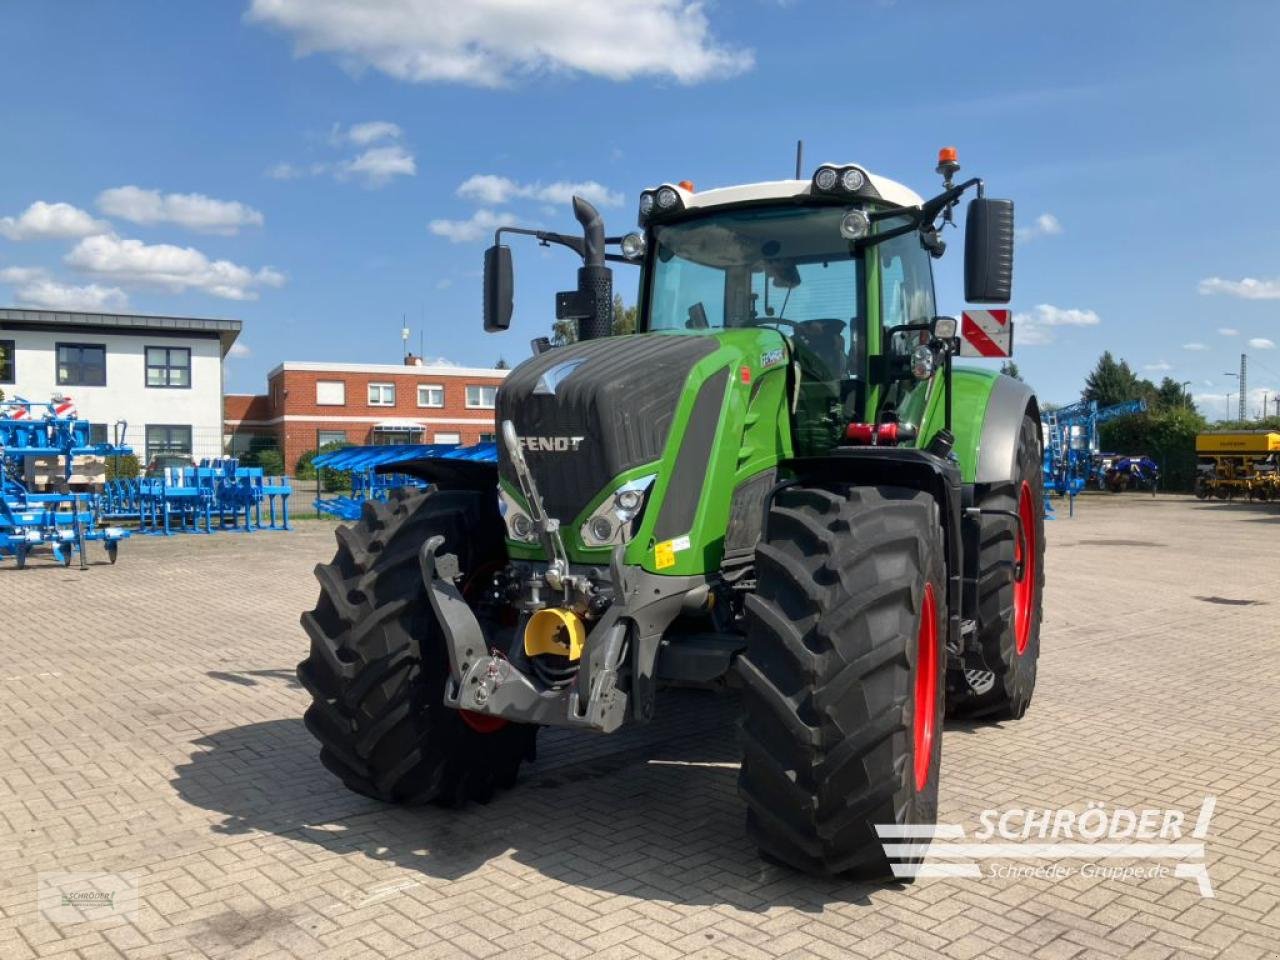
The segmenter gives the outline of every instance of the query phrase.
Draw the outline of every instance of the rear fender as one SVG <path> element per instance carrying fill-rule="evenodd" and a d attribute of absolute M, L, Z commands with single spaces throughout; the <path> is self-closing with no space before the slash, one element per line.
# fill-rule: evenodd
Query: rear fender
<path fill-rule="evenodd" d="M 1030 415 L 1036 427 L 1037 435 L 1042 445 L 1040 413 L 1035 394 L 1027 384 L 1006 376 L 999 376 L 993 383 L 982 426 L 977 453 L 975 482 L 979 484 L 997 483 L 1011 480 L 1017 472 L 1018 445 L 1023 419 Z"/>

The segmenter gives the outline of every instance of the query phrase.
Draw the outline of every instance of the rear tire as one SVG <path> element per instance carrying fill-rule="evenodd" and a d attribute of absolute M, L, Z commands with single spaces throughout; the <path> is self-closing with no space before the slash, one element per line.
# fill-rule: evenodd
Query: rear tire
<path fill-rule="evenodd" d="M 446 538 L 440 554 L 455 554 L 464 577 L 506 561 L 502 527 L 496 511 L 480 494 L 469 491 L 394 491 L 388 503 L 366 502 L 360 522 L 337 530 L 338 550 L 332 562 L 315 568 L 322 590 L 315 609 L 302 615 L 302 624 L 311 639 L 310 656 L 298 665 L 297 676 L 314 699 L 303 720 L 321 744 L 321 762 L 352 790 L 380 800 L 400 803 L 487 801 L 497 788 L 513 786 L 521 760 L 533 758 L 536 727 L 522 724 L 469 724 L 461 713 L 443 705 L 443 692 L 449 669 L 447 653 L 420 572 L 418 553 L 425 540 L 438 534 Z"/>
<path fill-rule="evenodd" d="M 948 707 L 950 717 L 1020 719 L 1027 711 L 1035 688 L 1040 640 L 1044 578 L 1044 534 L 1042 478 L 1038 436 L 1034 420 L 1025 416 L 1020 431 L 1016 474 L 1009 481 L 980 488 L 975 503 L 979 508 L 1020 513 L 1025 538 L 1019 540 L 1019 526 L 1009 515 L 989 514 L 981 515 L 978 566 L 978 640 L 986 671 L 970 671 L 982 679 L 975 688 L 963 675 L 953 675 L 949 684 L 952 694 Z M 1012 568 L 1019 557 L 1026 565 L 1023 582 L 1015 583 Z"/>
<path fill-rule="evenodd" d="M 736 665 L 744 684 L 743 757 L 739 788 L 748 805 L 747 829 L 764 855 L 807 872 L 881 879 L 893 877 L 892 861 L 919 862 L 928 840 L 915 844 L 910 856 L 887 857 L 876 824 L 934 824 L 936 816 L 943 715 L 947 617 L 942 532 L 937 504 L 928 494 L 897 487 L 793 486 L 779 490 L 771 505 L 756 556 L 758 590 L 747 598 L 748 647 Z"/>

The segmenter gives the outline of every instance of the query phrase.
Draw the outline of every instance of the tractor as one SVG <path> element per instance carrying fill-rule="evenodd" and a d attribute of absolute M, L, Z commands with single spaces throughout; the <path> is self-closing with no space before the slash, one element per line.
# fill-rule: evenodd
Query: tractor
<path fill-rule="evenodd" d="M 484 328 L 508 330 L 515 300 L 511 234 L 567 248 L 580 258 L 576 288 L 556 295 L 556 318 L 577 334 L 561 346 L 540 337 L 497 392 L 498 462 L 426 459 L 393 467 L 430 484 L 365 506 L 360 522 L 338 529 L 334 560 L 317 567 L 320 599 L 301 619 L 311 647 L 297 674 L 313 700 L 304 717 L 325 766 L 354 791 L 388 802 L 463 805 L 514 785 L 542 726 L 605 734 L 652 719 L 666 686 L 730 690 L 741 706 L 741 789 L 748 831 L 765 857 L 811 873 L 911 880 L 936 819 L 944 718 L 1020 719 L 1035 687 L 1044 578 L 1040 410 L 1032 390 L 1014 378 L 951 363 L 962 347 L 956 320 L 936 313 L 932 266 L 965 191 L 964 292 L 970 303 L 1008 303 L 1012 286 L 1013 202 L 986 197 L 980 178 L 957 183 L 955 150 L 941 151 L 942 191 L 930 199 L 856 164 L 824 164 L 796 178 L 699 191 L 689 181 L 662 183 L 639 194 L 639 231 L 608 237 L 599 213 L 580 197 L 572 200 L 581 235 L 502 226 L 484 257 Z M 615 332 L 612 263 L 639 269 L 636 329 Z"/>

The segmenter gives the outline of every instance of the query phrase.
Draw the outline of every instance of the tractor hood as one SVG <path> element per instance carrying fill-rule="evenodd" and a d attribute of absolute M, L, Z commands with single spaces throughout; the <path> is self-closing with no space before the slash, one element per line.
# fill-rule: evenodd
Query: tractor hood
<path fill-rule="evenodd" d="M 725 542 L 732 495 L 741 481 L 773 468 L 790 445 L 786 386 L 789 355 L 783 337 L 773 329 L 751 328 L 703 334 L 660 333 L 604 338 L 552 349 L 523 363 L 510 373 L 497 393 L 497 422 L 512 421 L 547 514 L 559 520 L 570 559 L 593 563 L 608 562 L 609 548 L 588 547 L 579 536 L 581 525 L 620 484 L 643 476 L 653 478 L 641 521 L 628 550 L 628 562 L 642 563 L 664 573 L 684 573 L 654 559 L 654 548 L 673 540 L 679 545 L 676 568 L 716 565 Z M 506 490 L 520 490 L 506 450 L 499 448 L 499 475 Z M 541 549 L 520 547 L 522 556 Z"/>
<path fill-rule="evenodd" d="M 661 458 L 681 395 L 693 366 L 716 350 L 716 340 L 705 336 L 651 335 L 593 340 L 552 349 L 518 366 L 508 375 L 497 396 L 497 421 L 512 420 L 548 513 L 568 525 L 615 475 Z M 505 450 L 499 450 L 500 475 L 511 487 L 519 489 Z"/>

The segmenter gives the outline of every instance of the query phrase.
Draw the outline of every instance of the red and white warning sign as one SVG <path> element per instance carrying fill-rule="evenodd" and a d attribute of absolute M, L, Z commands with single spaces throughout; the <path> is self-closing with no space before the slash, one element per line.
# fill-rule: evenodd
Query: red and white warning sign
<path fill-rule="evenodd" d="M 968 357 L 1004 358 L 1012 355 L 1012 326 L 1010 310 L 967 310 L 962 313 L 960 355 Z"/>

